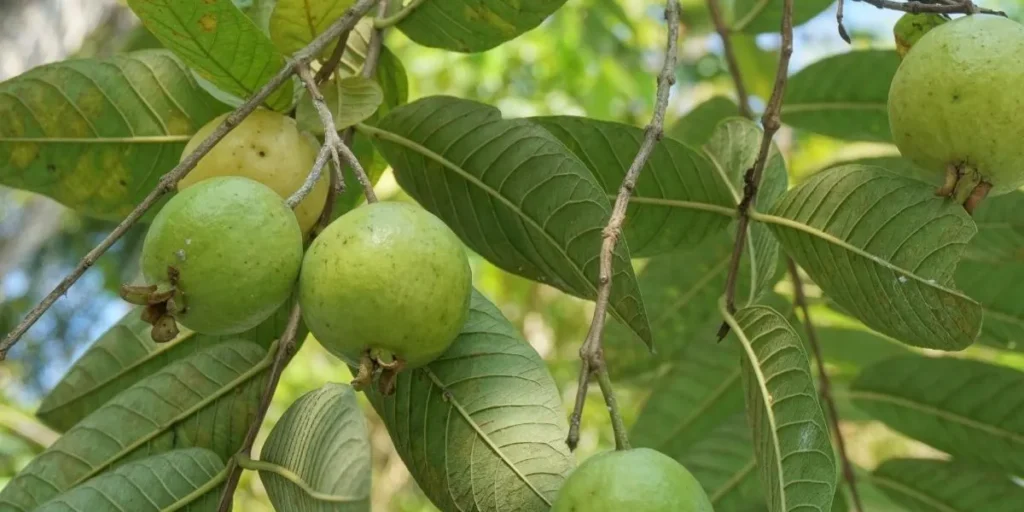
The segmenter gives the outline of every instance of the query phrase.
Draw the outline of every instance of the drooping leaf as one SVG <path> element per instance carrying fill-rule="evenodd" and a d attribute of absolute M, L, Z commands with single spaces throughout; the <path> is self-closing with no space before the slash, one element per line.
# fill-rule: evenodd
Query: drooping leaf
<path fill-rule="evenodd" d="M 737 115 L 739 111 L 736 102 L 729 98 L 722 96 L 715 96 L 695 107 L 666 130 L 666 135 L 682 142 L 692 147 L 701 147 L 711 139 L 712 134 L 720 121 Z"/>
<path fill-rule="evenodd" d="M 436 506 L 443 511 L 465 510 L 533 512 L 548 512 L 558 490 L 575 464 L 565 442 L 568 431 L 558 389 L 540 357 L 496 308 L 478 293 L 474 293 L 468 320 L 459 336 L 445 354 L 426 367 L 399 375 L 396 394 L 385 397 L 372 391 L 367 394 L 385 424 L 398 452 L 421 488 Z"/>
<path fill-rule="evenodd" d="M 639 178 L 627 212 L 625 232 L 632 255 L 636 257 L 650 256 L 692 247 L 696 243 L 723 230 L 730 220 L 736 201 L 722 170 L 699 151 L 670 139 L 662 139 L 655 147 Z M 645 137 L 642 129 L 623 124 L 595 120 L 581 117 L 555 116 L 529 118 L 533 122 L 545 128 L 575 154 L 592 172 L 612 202 L 617 195 L 622 181 Z"/>
<path fill-rule="evenodd" d="M 185 331 L 173 340 L 162 344 L 152 341 L 149 325 L 140 319 L 140 309 L 133 310 L 99 338 L 72 366 L 41 403 L 36 415 L 49 426 L 60 431 L 65 431 L 122 391 L 170 364 L 205 348 L 230 339 L 244 339 L 266 348 L 283 332 L 292 305 L 287 301 L 281 309 L 261 324 L 249 331 L 233 336 L 211 336 Z M 300 324 L 298 339 L 303 339 L 306 333 L 304 324 Z"/>
<path fill-rule="evenodd" d="M 318 389 L 307 393 L 293 403 L 274 427 L 262 449 L 261 458 L 263 462 L 272 463 L 292 473 L 314 490 L 331 498 L 325 499 L 311 495 L 297 485 L 277 474 L 269 471 L 260 471 L 260 477 L 276 510 L 294 512 L 368 512 L 372 465 L 367 426 L 353 389 L 347 385 L 329 383 Z"/>
<path fill-rule="evenodd" d="M 225 92 L 239 98 L 249 98 L 285 66 L 285 57 L 255 23 L 228 0 L 128 0 L 128 4 L 157 39 L 177 55 L 201 77 Z M 292 102 L 293 82 L 287 81 L 268 98 L 267 105 L 278 110 L 288 109 Z"/>
<path fill-rule="evenodd" d="M 706 147 L 707 151 L 729 178 L 735 191 L 743 190 L 744 175 L 755 164 L 764 132 L 753 122 L 744 118 L 730 118 L 719 123 Z M 778 262 L 778 242 L 766 226 L 752 222 L 748 227 L 748 244 L 746 253 L 750 283 L 747 301 L 753 303 L 776 281 Z M 788 176 L 784 159 L 776 146 L 772 142 L 760 182 L 756 206 L 762 210 L 768 210 L 788 189 Z"/>
<path fill-rule="evenodd" d="M 151 191 L 161 176 L 176 164 L 187 141 L 202 126 L 226 109 L 202 90 L 182 63 L 166 50 L 147 50 L 105 59 L 69 60 L 36 68 L 0 84 L 0 184 L 44 194 L 86 215 L 113 220 L 122 218 Z"/>
<path fill-rule="evenodd" d="M 604 190 L 582 162 L 544 129 L 528 121 L 502 119 L 498 110 L 488 105 L 445 96 L 434 96 L 394 109 L 374 128 L 360 125 L 360 130 L 368 134 L 393 168 L 399 185 L 422 205 L 447 223 L 471 249 L 502 269 L 588 299 L 596 298 L 602 231 L 610 215 L 610 205 Z M 640 339 L 650 345 L 650 329 L 625 242 L 615 249 L 613 281 L 609 312 L 631 327 Z"/>
<path fill-rule="evenodd" d="M 858 50 L 844 53 L 815 62 L 791 77 L 787 86 L 781 114 L 783 122 L 796 128 L 846 140 L 889 142 L 891 138 L 887 113 L 887 100 L 890 83 L 900 63 L 897 53 L 892 50 Z"/>
<path fill-rule="evenodd" d="M 918 181 L 897 176 L 879 168 L 852 165 L 830 168 L 811 177 L 783 197 L 768 215 L 755 214 L 756 220 L 769 223 L 784 249 L 836 303 L 869 327 L 909 345 L 946 350 L 961 350 L 972 344 L 980 330 L 983 314 L 978 303 L 954 289 L 953 274 L 964 248 L 976 230 L 972 220 L 960 205 L 935 196 L 930 186 Z"/>
<path fill-rule="evenodd" d="M 924 459 L 890 459 L 875 469 L 871 476 L 871 482 L 911 512 L 1016 512 L 1024 501 L 1024 488 L 1010 480 L 1006 475 L 984 471 L 976 466 L 954 462 Z"/>
<path fill-rule="evenodd" d="M 736 0 L 733 7 L 734 15 L 734 20 L 731 25 L 733 31 L 751 33 L 780 32 L 783 8 L 783 0 Z M 793 26 L 799 25 L 813 18 L 831 5 L 834 0 L 800 0 L 794 2 L 793 11 Z"/>
<path fill-rule="evenodd" d="M 564 4 L 566 0 L 517 0 L 513 2 L 502 0 L 446 0 L 421 2 L 411 13 L 398 24 L 397 28 L 412 40 L 425 46 L 467 53 L 480 52 L 491 49 L 536 27 Z"/>
<path fill-rule="evenodd" d="M 346 10 L 354 4 L 355 0 L 276 0 L 269 21 L 269 31 L 270 37 L 277 49 L 284 54 L 291 54 L 303 48 L 344 14 Z M 325 50 L 325 54 L 329 55 L 333 50 L 334 44 Z"/>
<path fill-rule="evenodd" d="M 769 307 L 753 306 L 739 310 L 732 318 L 726 317 L 745 353 L 743 359 L 743 384 L 745 389 L 749 424 L 752 429 L 756 456 L 769 511 L 777 512 L 807 509 L 827 510 L 831 507 L 836 488 L 837 468 L 828 430 L 812 379 L 807 355 L 804 351 L 800 337 L 783 317 Z"/>
<path fill-rule="evenodd" d="M 197 447 L 209 449 L 224 460 L 233 455 L 240 446 L 258 405 L 265 373 L 271 362 L 262 348 L 252 343 L 235 341 L 210 346 L 172 364 L 142 380 L 118 395 L 74 426 L 55 443 L 26 466 L 0 493 L 0 512 L 28 512 L 53 497 L 110 469 L 131 461 L 179 448 Z"/>
<path fill-rule="evenodd" d="M 34 512 L 161 512 L 175 510 L 198 512 L 216 510 L 223 486 L 225 464 L 214 452 L 200 448 L 188 448 L 171 451 L 126 464 L 110 472 L 100 475 L 36 508 Z"/>
<path fill-rule="evenodd" d="M 361 122 L 371 117 L 383 101 L 383 92 L 376 82 L 360 76 L 353 76 L 340 79 L 332 79 L 322 85 L 321 89 L 326 105 L 331 112 L 336 130 L 341 130 Z M 297 105 L 296 118 L 298 125 L 303 129 L 319 135 L 324 134 L 324 126 L 316 111 L 311 97 L 305 93 Z"/>
<path fill-rule="evenodd" d="M 850 395 L 854 404 L 894 429 L 963 460 L 1003 469 L 1009 473 L 1024 474 L 1024 396 L 1016 392 L 1024 386 L 1024 373 L 1008 368 L 971 360 L 914 356 L 905 356 L 887 360 L 865 369 L 851 387 Z"/>
<path fill-rule="evenodd" d="M 742 414 L 738 414 L 721 423 L 714 431 L 690 447 L 682 454 L 676 457 L 697 479 L 707 494 L 716 511 L 740 511 L 751 512 L 765 510 L 765 499 L 761 488 L 750 430 Z"/>

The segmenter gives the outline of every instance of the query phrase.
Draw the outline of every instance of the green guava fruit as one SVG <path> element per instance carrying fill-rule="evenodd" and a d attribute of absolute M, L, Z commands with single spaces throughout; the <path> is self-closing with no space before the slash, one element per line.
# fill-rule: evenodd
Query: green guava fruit
<path fill-rule="evenodd" d="M 256 181 L 241 177 L 217 177 L 200 182 L 177 193 L 156 215 L 144 240 L 142 251 L 142 272 L 148 286 L 123 287 L 122 294 L 128 301 L 148 306 L 143 317 L 154 325 L 154 340 L 165 329 L 168 315 L 193 331 L 212 335 L 235 334 L 251 329 L 273 314 L 291 295 L 302 263 L 302 234 L 294 215 L 277 193 Z"/>
<path fill-rule="evenodd" d="M 561 488 L 551 511 L 558 512 L 713 512 L 713 508 L 705 492 L 699 483 L 685 467 L 673 459 L 657 451 L 645 447 L 627 450 L 606 452 L 591 457 L 572 472 Z"/>
<path fill-rule="evenodd" d="M 286 199 L 302 186 L 312 168 L 320 146 L 311 134 L 300 131 L 294 119 L 264 108 L 259 108 L 253 112 L 214 146 L 178 184 L 178 189 L 182 190 L 199 182 L 217 176 L 242 176 L 262 183 Z M 293 210 L 304 233 L 308 233 L 319 217 L 328 194 L 329 178 L 325 172 L 312 190 Z M 197 131 L 186 146 L 182 154 L 182 159 L 187 156 L 221 124 L 228 114 L 224 114 L 212 120 Z"/>
<path fill-rule="evenodd" d="M 944 14 L 924 13 L 906 13 L 895 23 L 893 31 L 897 52 L 902 59 L 919 39 L 925 35 L 928 31 L 949 21 L 949 16 Z"/>
<path fill-rule="evenodd" d="M 305 322 L 314 335 L 327 350 L 354 367 L 366 362 L 365 355 L 385 364 L 397 363 L 406 368 L 415 368 L 431 362 L 449 347 L 466 321 L 471 293 L 471 273 L 466 252 L 459 238 L 438 218 L 416 205 L 394 202 L 380 202 L 356 208 L 333 221 L 311 244 L 304 259 L 299 280 L 299 300 Z"/>
<path fill-rule="evenodd" d="M 900 152 L 923 170 L 922 176 L 942 185 L 935 193 L 953 197 L 970 211 L 988 194 L 1004 194 L 1024 185 L 1024 99 L 1019 90 L 1024 79 L 1024 26 L 1004 17 L 978 14 L 959 18 L 930 29 L 913 46 L 903 59 L 890 86 L 888 109 L 891 132 Z"/>

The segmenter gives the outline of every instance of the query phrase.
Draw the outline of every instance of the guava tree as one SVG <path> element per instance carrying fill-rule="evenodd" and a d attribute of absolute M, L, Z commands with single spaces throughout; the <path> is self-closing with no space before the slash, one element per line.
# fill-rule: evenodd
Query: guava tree
<path fill-rule="evenodd" d="M 709 0 L 703 6 L 718 34 L 735 95 L 712 98 L 666 128 L 687 8 L 666 1 L 652 114 L 645 127 L 569 114 L 511 118 L 489 104 L 452 96 L 411 97 L 404 63 L 384 42 L 394 29 L 418 45 L 460 53 L 484 53 L 543 25 L 565 0 L 127 0 L 152 38 L 152 48 L 101 58 L 76 59 L 45 65 L 0 83 L 0 184 L 46 195 L 90 217 L 119 222 L 0 342 L 0 360 L 125 233 L 142 225 L 141 275 L 119 287 L 132 310 L 80 357 L 37 410 L 38 418 L 61 435 L 0 490 L 0 511 L 230 510 L 242 471 L 257 473 L 275 510 L 368 511 L 371 506 L 371 450 L 360 392 L 383 422 L 399 455 L 426 496 L 440 511 L 786 511 L 805 510 L 1012 511 L 1024 504 L 1024 411 L 1018 341 L 1024 337 L 1024 310 L 1013 292 L 1024 281 L 1023 170 L 1024 27 L 1002 14 L 963 0 L 912 1 L 863 0 L 874 7 L 907 12 L 893 28 L 896 50 L 852 49 L 790 73 L 795 29 L 831 6 L 831 0 Z M 588 333 L 578 343 L 578 392 L 566 405 L 546 362 L 484 293 L 474 287 L 469 254 L 499 269 L 593 304 Z M 256 454 L 255 442 L 283 372 L 308 334 L 352 370 L 351 383 L 326 382 L 292 402 Z M 940 457 L 888 459 L 870 471 L 853 464 L 839 421 L 852 410 L 932 448 Z M 784 123 L 796 132 L 891 145 L 889 156 L 855 159 L 796 176 L 775 138 Z M 592 380 L 604 400 L 616 449 L 578 462 L 574 458 Z M 751 87 L 735 46 L 760 34 L 777 34 L 780 43 L 771 84 Z M 637 418 L 628 426 L 614 387 L 642 388 L 647 396 Z M 387 169 L 411 202 L 378 201 L 374 186 Z M 835 36 L 851 42 L 839 0 Z"/>

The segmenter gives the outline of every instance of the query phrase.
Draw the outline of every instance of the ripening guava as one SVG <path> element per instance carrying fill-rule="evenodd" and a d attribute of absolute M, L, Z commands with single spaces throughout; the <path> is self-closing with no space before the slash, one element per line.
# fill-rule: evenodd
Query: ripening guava
<path fill-rule="evenodd" d="M 150 292 L 148 301 L 138 295 L 146 287 L 126 287 L 129 293 L 122 293 L 127 300 L 148 306 L 144 318 L 154 325 L 154 339 L 158 340 L 159 328 L 169 315 L 186 327 L 199 333 L 215 335 L 240 333 L 256 326 L 276 311 L 292 293 L 302 263 L 302 235 L 295 217 L 280 196 L 269 188 L 251 179 L 239 177 L 217 177 L 200 182 L 177 193 L 156 215 L 144 240 L 142 251 L 142 271 Z"/>
<path fill-rule="evenodd" d="M 318 142 L 311 134 L 300 131 L 294 119 L 268 109 L 260 108 L 253 112 L 214 146 L 178 184 L 178 189 L 182 190 L 196 183 L 211 177 L 229 175 L 246 177 L 257 181 L 272 189 L 285 199 L 301 187 L 312 168 L 318 152 Z M 325 172 L 312 190 L 294 210 L 303 233 L 308 233 L 320 215 L 328 194 L 329 178 Z M 228 113 L 214 119 L 199 129 L 186 146 L 182 154 L 182 159 L 187 156 L 221 124 Z"/>
<path fill-rule="evenodd" d="M 359 365 L 367 355 L 382 362 L 399 362 L 404 368 L 415 368 L 431 362 L 449 347 L 466 321 L 471 293 L 471 273 L 466 252 L 459 238 L 437 217 L 416 205 L 396 202 L 380 202 L 356 208 L 333 221 L 311 244 L 304 259 L 299 280 L 299 300 L 306 325 L 326 349 L 351 365 Z"/>
<path fill-rule="evenodd" d="M 682 465 L 666 455 L 648 448 L 638 448 L 628 450 L 605 452 L 589 458 L 572 473 L 561 487 L 551 512 L 713 512 L 713 508 L 704 490 L 692 474 Z"/>
<path fill-rule="evenodd" d="M 1012 191 L 1024 184 L 1024 97 L 1020 90 L 1024 80 L 1024 25 L 1000 16 L 978 14 L 964 17 L 931 28 L 912 47 L 903 59 L 890 86 L 888 109 L 891 131 L 895 142 L 902 154 L 922 168 L 937 183 L 944 183 L 935 193 L 953 197 L 970 211 L 988 194 L 996 195 Z"/>

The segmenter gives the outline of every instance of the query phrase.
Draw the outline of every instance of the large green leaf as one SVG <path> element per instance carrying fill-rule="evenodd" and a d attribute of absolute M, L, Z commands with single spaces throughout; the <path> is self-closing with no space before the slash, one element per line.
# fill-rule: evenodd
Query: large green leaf
<path fill-rule="evenodd" d="M 225 92 L 239 98 L 249 98 L 285 66 L 285 57 L 255 23 L 228 0 L 127 0 L 128 4 L 157 39 L 195 70 L 198 75 Z M 288 109 L 292 102 L 293 84 L 288 80 L 268 98 L 267 105 L 278 110 Z"/>
<path fill-rule="evenodd" d="M 842 139 L 886 142 L 891 141 L 887 111 L 887 100 L 890 83 L 900 63 L 898 55 L 892 50 L 858 50 L 839 54 L 819 61 L 805 68 L 791 77 L 787 86 L 782 109 L 782 120 L 793 127 Z"/>
<path fill-rule="evenodd" d="M 213 511 L 217 507 L 223 486 L 225 464 L 214 452 L 200 448 L 190 448 L 171 451 L 130 463 L 96 477 L 73 489 L 60 495 L 33 510 L 37 512 L 160 512 L 178 510 L 197 512 Z"/>
<path fill-rule="evenodd" d="M 735 0 L 732 7 L 734 12 L 731 28 L 733 31 L 750 33 L 779 32 L 781 27 L 784 0 Z M 810 20 L 823 11 L 835 1 L 833 0 L 800 0 L 793 3 L 793 24 L 798 25 Z"/>
<path fill-rule="evenodd" d="M 517 0 L 513 2 L 505 0 L 437 0 L 422 2 L 404 19 L 396 27 L 408 37 L 421 45 L 466 53 L 489 50 L 534 28 L 563 5 L 566 0 Z"/>
<path fill-rule="evenodd" d="M 276 0 L 269 21 L 269 32 L 271 40 L 280 51 L 286 54 L 291 54 L 303 48 L 344 14 L 346 10 L 354 4 L 356 0 Z M 329 55 L 335 44 L 324 52 Z"/>
<path fill-rule="evenodd" d="M 689 248 L 706 238 L 724 230 L 732 218 L 722 214 L 730 214 L 735 208 L 736 200 L 721 169 L 700 152 L 671 139 L 662 139 L 655 147 L 637 182 L 633 197 L 630 201 L 625 226 L 626 238 L 633 257 L 643 257 Z M 544 127 L 576 155 L 590 169 L 612 201 L 617 195 L 622 181 L 643 141 L 644 131 L 633 126 L 578 117 L 559 116 L 530 118 L 532 122 Z"/>
<path fill-rule="evenodd" d="M 140 320 L 140 309 L 132 310 L 98 339 L 74 364 L 45 398 L 35 414 L 48 425 L 60 431 L 65 431 L 122 391 L 175 361 L 222 341 L 241 338 L 267 348 L 284 330 L 292 304 L 287 302 L 278 312 L 250 331 L 230 336 L 209 336 L 186 331 L 171 341 L 164 343 L 153 342 L 150 333 L 150 325 Z M 304 324 L 300 324 L 299 339 L 303 339 L 306 333 Z"/>
<path fill-rule="evenodd" d="M 1008 368 L 971 360 L 906 356 L 890 359 L 865 369 L 851 387 L 850 395 L 855 405 L 897 430 L 966 461 L 978 462 L 1016 474 L 1024 474 L 1024 397 L 1017 391 L 1024 388 L 1024 373 Z"/>
<path fill-rule="evenodd" d="M 1005 475 L 986 471 L 975 466 L 954 462 L 924 459 L 890 459 L 875 469 L 871 476 L 871 482 L 882 489 L 886 494 L 912 512 L 1018 512 L 1024 502 L 1024 489 Z"/>
<path fill-rule="evenodd" d="M 725 316 L 745 353 L 742 376 L 746 395 L 748 418 L 753 434 L 755 452 L 769 511 L 776 512 L 809 509 L 830 510 L 836 489 L 836 464 L 828 430 L 811 375 L 808 359 L 800 337 L 783 317 L 769 307 L 752 306 L 739 310 L 733 317 Z"/>
<path fill-rule="evenodd" d="M 694 147 L 701 147 L 711 139 L 712 134 L 720 121 L 730 117 L 736 116 L 739 112 L 737 103 L 731 99 L 724 96 L 716 96 L 699 104 L 665 131 L 666 135 Z"/>
<path fill-rule="evenodd" d="M 764 497 L 758 477 L 757 465 L 749 427 L 741 413 L 722 423 L 708 435 L 687 449 L 685 453 L 675 456 L 697 479 L 707 494 L 716 511 L 752 512 L 765 510 Z"/>
<path fill-rule="evenodd" d="M 395 395 L 386 397 L 374 392 L 368 393 L 370 400 L 384 422 L 399 454 L 426 495 L 443 511 L 475 510 L 481 512 L 513 511 L 520 512 L 548 512 L 558 490 L 575 465 L 565 442 L 568 429 L 558 389 L 540 357 L 496 308 L 478 293 L 474 293 L 468 320 L 459 336 L 445 354 L 426 367 L 400 374 Z"/>
<path fill-rule="evenodd" d="M 353 389 L 347 385 L 329 383 L 318 389 L 307 393 L 293 403 L 274 427 L 262 449 L 261 458 L 263 463 L 273 464 L 301 480 L 307 487 L 326 496 L 312 495 L 278 472 L 261 470 L 260 477 L 276 510 L 292 512 L 368 512 L 372 465 L 367 425 Z"/>
<path fill-rule="evenodd" d="M 981 329 L 982 311 L 978 303 L 954 289 L 953 274 L 964 248 L 976 230 L 973 221 L 961 206 L 934 195 L 932 188 L 922 182 L 897 176 L 880 168 L 851 165 L 831 168 L 818 173 L 787 193 L 773 208 L 770 215 L 754 214 L 755 220 L 770 224 L 786 252 L 798 262 L 830 298 L 869 327 L 910 345 L 945 350 L 962 350 L 974 341 Z"/>
<path fill-rule="evenodd" d="M 392 165 L 399 185 L 423 206 L 446 222 L 469 247 L 502 269 L 550 285 L 582 298 L 595 299 L 599 280 L 599 250 L 611 207 L 604 190 L 583 163 L 545 129 L 525 120 L 504 120 L 497 109 L 482 103 L 435 95 L 395 109 L 382 119 L 377 128 L 360 125 L 360 129 L 374 138 L 374 143 Z M 651 345 L 650 329 L 626 244 L 620 242 L 615 249 L 610 312 L 632 328 L 643 341 Z"/>
<path fill-rule="evenodd" d="M 905 345 L 867 330 L 838 327 L 828 327 L 816 326 L 817 339 L 822 352 L 829 367 L 829 375 L 832 380 L 849 380 L 855 377 L 865 367 L 888 358 L 908 354 L 909 350 Z"/>
<path fill-rule="evenodd" d="M 235 341 L 222 343 L 203 349 L 156 372 L 115 397 L 73 427 L 55 443 L 26 466 L 0 493 L 0 512 L 26 512 L 62 492 L 72 488 L 107 470 L 133 460 L 179 448 L 196 447 L 207 448 L 225 460 L 237 451 L 255 414 L 263 387 L 263 377 L 272 360 L 261 347 L 247 342 Z"/>
<path fill-rule="evenodd" d="M 105 59 L 70 60 L 39 67 L 0 84 L 0 184 L 44 194 L 82 213 L 111 220 L 120 219 L 145 197 L 163 174 L 176 164 L 187 141 L 203 125 L 226 110 L 200 88 L 186 67 L 166 50 L 148 50 Z"/>
<path fill-rule="evenodd" d="M 339 79 L 332 79 L 320 86 L 326 104 L 333 117 L 335 130 L 341 130 L 370 118 L 376 111 L 383 101 L 383 92 L 376 82 L 360 76 L 353 76 Z M 324 125 L 320 119 L 309 94 L 303 96 L 296 108 L 296 120 L 302 129 L 321 135 L 324 133 Z"/>

